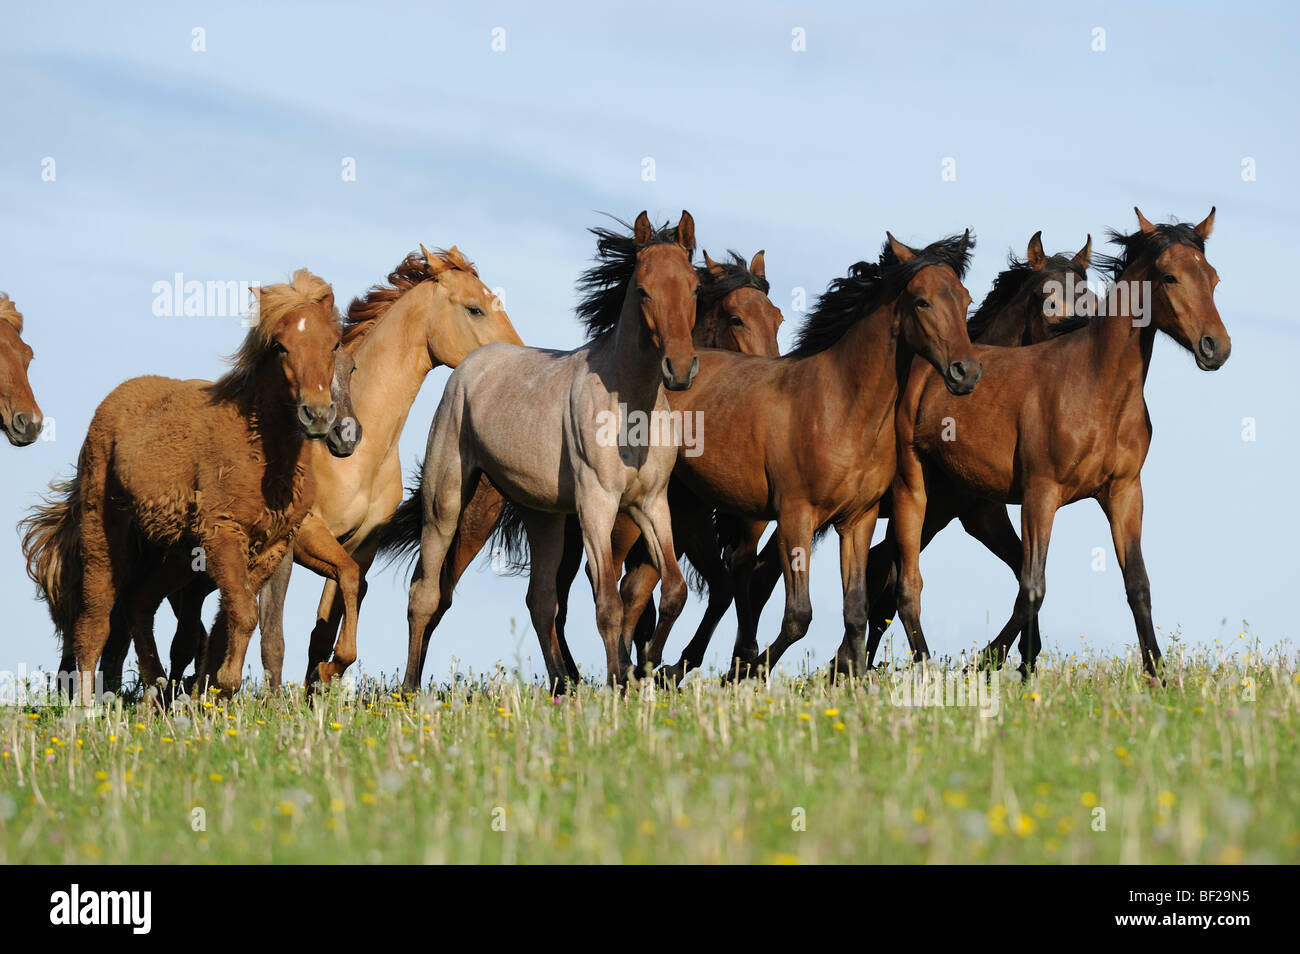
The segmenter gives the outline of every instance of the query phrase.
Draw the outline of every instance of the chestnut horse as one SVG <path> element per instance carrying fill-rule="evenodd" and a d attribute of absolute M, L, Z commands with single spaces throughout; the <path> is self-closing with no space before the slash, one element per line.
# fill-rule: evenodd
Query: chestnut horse
<path fill-rule="evenodd" d="M 192 546 L 223 597 L 202 674 L 226 694 L 239 689 L 244 654 L 257 618 L 256 594 L 285 555 L 314 495 L 309 442 L 325 439 L 338 411 L 330 400 L 330 387 L 341 330 L 330 285 L 302 268 L 289 283 L 258 289 L 259 316 L 225 377 L 210 385 L 158 377 L 134 378 L 118 386 L 97 408 L 81 450 L 75 477 L 63 487 L 62 498 L 28 518 L 24 547 L 29 567 L 56 619 L 76 616 L 72 643 L 79 672 L 78 701 L 92 704 L 94 671 L 110 633 L 110 618 L 138 540 L 159 548 Z M 147 684 L 166 679 L 155 648 L 137 644 L 142 680 Z"/>
<path fill-rule="evenodd" d="M 692 335 L 697 348 L 716 347 L 748 354 L 775 355 L 780 352 L 776 336 L 784 316 L 768 298 L 764 251 L 757 252 L 748 266 L 736 252 L 730 252 L 730 261 L 715 262 L 705 251 L 705 264 L 697 269 L 699 288 L 696 323 Z M 420 681 L 431 636 L 450 607 L 454 588 L 462 575 L 490 538 L 495 559 L 500 558 L 517 570 L 528 569 L 527 540 L 519 514 L 484 477 L 462 516 L 442 571 L 439 607 L 422 639 L 417 685 Z M 719 618 L 730 602 L 729 578 L 715 547 L 711 529 L 687 520 L 680 496 L 690 493 L 673 480 L 668 489 L 672 513 L 674 542 L 710 588 L 710 613 L 720 600 Z M 570 586 L 582 562 L 581 532 L 576 517 L 570 514 L 565 523 L 565 547 L 558 575 L 556 628 L 562 650 L 568 651 L 563 637 Z M 412 494 L 402 503 L 381 544 L 381 553 L 399 556 L 419 546 L 420 508 L 418 494 Z M 618 566 L 642 534 L 634 521 L 620 512 L 612 536 L 613 563 Z M 654 631 L 653 611 L 649 609 L 641 616 L 640 627 Z M 576 664 L 566 655 L 566 667 L 576 675 Z"/>
<path fill-rule="evenodd" d="M 418 687 L 423 638 L 439 606 L 443 565 L 466 506 L 484 474 L 519 507 L 529 540 L 531 565 L 527 602 L 554 691 L 577 677 L 556 636 L 556 572 L 563 550 L 565 514 L 578 513 L 596 602 L 597 623 L 606 648 L 608 680 L 624 684 L 631 662 L 621 638 L 622 608 L 610 537 L 619 511 L 631 516 L 649 543 L 652 561 L 664 576 L 659 627 L 669 627 L 684 605 L 686 585 L 676 562 L 666 490 L 681 434 L 673 425 L 664 390 L 687 391 L 700 367 L 692 338 L 700 280 L 690 262 L 695 244 L 693 219 L 685 210 L 675 230 L 655 230 L 644 211 L 637 217 L 631 237 L 597 229 L 599 262 L 583 276 L 587 297 L 578 308 L 592 337 L 586 345 L 568 353 L 494 344 L 472 354 L 451 375 L 432 425 L 419 488 L 421 531 L 419 556 L 410 591 L 407 690 Z"/>
<path fill-rule="evenodd" d="M 1152 433 L 1143 391 L 1156 331 L 1163 331 L 1193 354 L 1201 370 L 1217 370 L 1229 357 L 1231 344 L 1212 297 L 1219 278 L 1203 255 L 1213 225 L 1214 209 L 1201 224 L 1152 224 L 1136 209 L 1140 229 L 1129 235 L 1111 233 L 1121 253 L 1104 261 L 1115 282 L 1107 299 L 1106 315 L 1093 319 L 1084 330 L 1023 348 L 976 350 L 987 362 L 987 381 L 975 397 L 959 402 L 948 399 L 929 370 L 918 363 L 899 402 L 897 417 L 899 460 L 894 486 L 894 520 L 899 549 L 899 615 L 917 658 L 929 655 L 921 627 L 919 553 L 927 507 L 928 471 L 940 471 L 961 490 L 1003 503 L 1021 503 L 1022 557 L 1020 588 L 1010 619 L 984 652 L 986 662 L 999 666 L 1016 635 L 1031 626 L 1045 595 L 1045 565 L 1054 513 L 1062 506 L 1089 497 L 1097 499 L 1108 519 L 1147 673 L 1156 676 L 1160 657 L 1151 618 L 1150 589 L 1141 549 L 1142 492 L 1140 476 Z M 944 440 L 943 419 L 952 418 L 956 440 Z M 1037 647 L 1030 643 L 1026 667 L 1032 670 Z"/>
<path fill-rule="evenodd" d="M 189 552 L 175 548 L 160 550 L 141 543 L 133 562 L 128 597 L 119 596 L 111 618 L 110 635 L 99 662 L 106 691 L 120 691 L 124 663 L 135 631 L 137 641 L 146 640 L 152 645 L 154 616 L 161 599 L 168 598 L 177 618 L 177 630 L 171 644 L 169 684 L 183 684 L 185 669 L 205 652 L 207 636 L 201 617 L 203 600 L 216 588 L 209 576 L 197 569 Z M 331 398 L 338 412 L 324 442 L 333 457 L 344 458 L 354 453 L 364 433 L 352 403 L 349 384 L 356 365 L 352 355 L 341 347 L 335 354 L 334 375 L 331 384 Z M 76 669 L 70 627 L 60 627 L 57 635 L 62 639 L 61 673 L 69 673 Z M 265 632 L 261 638 L 263 661 L 269 656 Z M 190 383 L 204 387 L 209 383 L 197 380 Z"/>
<path fill-rule="evenodd" d="M 367 429 L 367 441 L 346 461 L 317 452 L 311 458 L 317 487 L 314 505 L 293 542 L 293 560 L 282 564 L 260 595 L 261 655 L 269 687 L 280 686 L 284 645 L 283 610 L 293 561 L 326 577 L 311 640 L 305 682 L 309 685 L 341 675 L 356 657 L 357 615 L 367 587 L 365 578 L 378 548 L 376 529 L 388 523 L 401 502 L 403 490 L 398 442 L 408 415 L 427 375 L 438 366 L 456 367 L 474 349 L 491 342 L 522 344 L 500 300 L 482 282 L 474 265 L 456 248 L 431 252 L 422 245 L 389 273 L 387 285 L 376 285 L 348 306 L 342 349 L 351 354 L 358 368 L 351 381 L 351 397 Z M 173 642 L 172 673 L 182 672 L 202 635 L 201 602 L 212 586 L 199 579 L 186 592 L 178 614 L 178 640 Z"/>
<path fill-rule="evenodd" d="M 7 294 L 0 293 L 0 428 L 13 446 L 27 446 L 34 442 L 41 433 L 43 417 L 32 391 L 28 378 L 28 368 L 34 356 L 32 349 L 21 338 L 23 327 L 23 317 Z"/>

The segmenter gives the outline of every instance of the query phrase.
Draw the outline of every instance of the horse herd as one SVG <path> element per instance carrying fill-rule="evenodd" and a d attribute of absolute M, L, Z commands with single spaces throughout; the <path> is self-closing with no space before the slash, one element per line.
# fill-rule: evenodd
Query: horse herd
<path fill-rule="evenodd" d="M 71 478 L 52 482 L 52 494 L 19 525 L 26 562 L 63 644 L 60 668 L 90 703 L 96 688 L 119 689 L 127 650 L 134 644 L 143 683 L 238 691 L 251 634 L 260 626 L 262 662 L 271 687 L 282 681 L 284 598 L 294 562 L 326 577 L 308 653 L 307 686 L 338 678 L 354 660 L 367 571 L 378 556 L 416 555 L 408 609 L 407 691 L 419 688 L 431 634 L 450 607 L 455 583 L 484 546 L 498 547 L 529 574 L 526 602 L 554 692 L 580 679 L 564 635 L 569 590 L 585 556 L 611 683 L 653 673 L 676 682 L 701 664 L 714 628 L 734 601 L 738 623 L 731 675 L 771 668 L 810 627 L 809 562 L 815 540 L 833 526 L 840 540 L 844 635 L 831 669 L 845 675 L 869 668 L 884 630 L 897 613 L 916 659 L 930 655 L 920 624 L 919 551 L 953 518 L 1016 572 L 1020 586 L 1011 615 L 981 659 L 999 666 L 1017 636 L 1025 672 L 1038 656 L 1046 555 L 1055 510 L 1092 496 L 1109 520 L 1146 671 L 1156 677 L 1160 663 L 1141 548 L 1142 470 L 1152 431 L 1142 392 L 1157 331 L 1167 333 L 1209 371 L 1227 361 L 1231 343 L 1212 299 L 1218 277 L 1203 253 L 1214 222 L 1152 224 L 1137 209 L 1138 231 L 1112 234 L 1116 256 L 1093 256 L 1091 236 L 1077 254 L 1047 255 L 1036 233 L 1023 260 L 1013 258 L 968 322 L 971 297 L 963 283 L 974 240 L 968 232 L 913 249 L 888 234 L 877 261 L 858 261 L 819 298 L 784 356 L 776 343 L 782 313 L 769 299 L 763 252 L 695 265 L 694 218 L 656 227 L 645 213 L 621 229 L 596 228 L 597 258 L 579 283 L 588 342 L 573 352 L 524 347 L 501 304 L 458 249 L 415 252 L 339 316 L 330 284 L 302 269 L 287 283 L 257 288 L 256 323 L 218 382 L 146 376 L 123 382 L 96 409 Z M 27 380 L 21 314 L 0 295 L 0 426 L 16 446 L 36 440 L 43 421 Z M 417 488 L 404 499 L 397 443 L 424 378 L 438 364 L 453 367 L 432 424 Z M 708 609 L 677 664 L 661 667 L 663 649 L 688 593 L 677 555 L 688 557 Z M 785 585 L 785 610 L 777 639 L 760 652 L 756 620 L 779 578 Z M 167 670 L 154 640 L 154 615 L 167 600 L 178 618 Z M 216 588 L 221 603 L 210 633 L 202 623 L 203 599 Z M 1101 296 L 1085 283 L 1090 264 L 1112 279 Z M 871 547 L 878 517 L 890 519 L 884 541 Z M 1007 503 L 1021 504 L 1020 533 L 1009 520 Z"/>

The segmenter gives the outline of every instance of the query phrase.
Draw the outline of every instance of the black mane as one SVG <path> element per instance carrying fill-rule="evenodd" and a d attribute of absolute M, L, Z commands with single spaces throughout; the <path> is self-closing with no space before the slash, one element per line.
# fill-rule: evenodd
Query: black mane
<path fill-rule="evenodd" d="M 861 261 L 851 266 L 847 275 L 833 280 L 805 320 L 796 337 L 795 347 L 788 353 L 793 356 L 805 356 L 823 351 L 835 344 L 860 319 L 897 296 L 916 273 L 931 265 L 949 265 L 961 280 L 965 276 L 975 239 L 969 234 L 951 236 L 932 243 L 904 264 L 898 260 L 888 242 L 884 244 L 877 263 Z"/>
<path fill-rule="evenodd" d="M 700 280 L 698 315 L 704 315 L 732 292 L 741 288 L 752 287 L 767 295 L 770 289 L 769 281 L 751 273 L 743 257 L 733 250 L 729 250 L 730 261 L 723 261 L 714 263 L 721 273 L 717 274 L 707 266 L 697 266 L 697 274 Z"/>
<path fill-rule="evenodd" d="M 1117 279 L 1131 266 L 1146 256 L 1153 259 L 1174 244 L 1187 244 L 1204 253 L 1205 242 L 1192 224 L 1174 222 L 1155 225 L 1152 232 L 1137 231 L 1128 235 L 1112 229 L 1108 231 L 1109 242 L 1120 246 L 1120 253 L 1114 256 L 1097 255 L 1094 261 L 1095 267 L 1113 279 Z"/>
<path fill-rule="evenodd" d="M 626 229 L 627 233 L 599 227 L 589 229 L 597 238 L 596 263 L 582 274 L 578 282 L 578 290 L 582 298 L 576 310 L 590 337 L 594 338 L 610 330 L 616 325 L 622 308 L 627 282 L 631 280 L 635 271 L 638 247 L 632 234 L 633 226 L 625 221 L 610 216 Z M 677 243 L 677 229 L 666 223 L 654 230 L 650 245 Z M 693 257 L 694 248 L 687 250 L 688 259 Z"/>
<path fill-rule="evenodd" d="M 997 275 L 989 292 L 967 323 L 968 336 L 972 342 L 986 332 L 1003 309 L 1018 295 L 1037 273 L 1026 261 L 1016 258 L 1014 254 L 1008 254 L 1008 268 Z M 1086 270 L 1078 265 L 1070 255 L 1062 253 L 1048 257 L 1042 272 L 1061 272 L 1072 271 L 1082 279 L 1086 280 Z"/>

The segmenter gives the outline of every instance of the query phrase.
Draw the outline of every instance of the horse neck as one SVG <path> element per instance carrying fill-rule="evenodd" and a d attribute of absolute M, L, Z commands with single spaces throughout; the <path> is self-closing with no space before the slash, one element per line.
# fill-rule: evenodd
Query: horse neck
<path fill-rule="evenodd" d="M 824 397 L 822 408 L 855 430 L 860 426 L 873 433 L 883 416 L 892 419 L 895 402 L 912 360 L 912 349 L 900 340 L 900 327 L 895 302 L 889 302 L 855 322 L 835 344 L 809 358 L 810 368 L 816 376 L 825 376 L 818 390 Z M 827 387 L 832 380 L 838 384 Z"/>
<path fill-rule="evenodd" d="M 427 343 L 427 317 L 411 314 L 417 309 L 409 292 L 397 300 L 351 350 L 357 365 L 350 382 L 350 393 L 356 416 L 365 428 L 365 439 L 358 447 L 358 453 L 374 448 L 382 453 L 378 460 L 384 460 L 396 447 L 408 415 L 425 379 L 434 366 Z"/>
<path fill-rule="evenodd" d="M 613 377 L 607 386 L 611 392 L 617 391 L 620 403 L 626 404 L 629 411 L 634 410 L 650 411 L 655 408 L 662 393 L 663 383 L 659 353 L 642 318 L 639 304 L 630 281 L 619 318 L 613 330 L 605 337 L 603 348 L 612 366 Z"/>
<path fill-rule="evenodd" d="M 1112 290 L 1111 298 L 1122 303 L 1123 307 L 1090 322 L 1088 326 L 1093 335 L 1094 380 L 1116 394 L 1121 383 L 1137 381 L 1139 388 L 1145 383 L 1152 352 L 1155 334 L 1154 318 L 1148 310 L 1147 320 L 1142 325 L 1134 325 L 1134 297 L 1141 292 L 1118 295 L 1113 291 L 1123 285 L 1138 289 L 1146 287 L 1143 278 L 1148 269 L 1144 266 L 1140 268 L 1131 267 L 1118 278 Z"/>
<path fill-rule="evenodd" d="M 1028 322 L 1025 312 L 1027 297 L 1023 290 L 1007 304 L 997 311 L 988 326 L 975 339 L 979 344 L 1003 347 L 1014 347 L 1024 343 Z"/>

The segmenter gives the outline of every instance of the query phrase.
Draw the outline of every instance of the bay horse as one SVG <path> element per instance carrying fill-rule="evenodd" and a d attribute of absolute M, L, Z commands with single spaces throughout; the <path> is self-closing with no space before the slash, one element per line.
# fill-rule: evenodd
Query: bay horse
<path fill-rule="evenodd" d="M 895 525 L 899 551 L 899 616 L 917 659 L 929 655 L 920 623 L 919 553 L 927 504 L 927 472 L 941 471 L 962 490 L 1003 503 L 1021 503 L 1022 562 L 1019 592 L 1010 618 L 983 653 L 985 663 L 1000 666 L 1014 637 L 1030 626 L 1045 596 L 1045 565 L 1053 518 L 1058 508 L 1088 497 L 1097 499 L 1108 519 L 1138 637 L 1145 672 L 1156 678 L 1161 656 L 1152 625 L 1149 582 L 1141 550 L 1142 491 L 1140 474 L 1153 434 L 1143 392 L 1156 332 L 1163 331 L 1190 352 L 1201 370 L 1218 370 L 1230 356 L 1231 342 L 1212 298 L 1219 277 L 1204 255 L 1205 242 L 1213 228 L 1215 209 L 1199 224 L 1152 224 L 1135 208 L 1140 228 L 1132 234 L 1110 233 L 1121 252 L 1102 261 L 1113 280 L 1105 314 L 1090 321 L 1084 330 L 1023 348 L 977 350 L 987 362 L 987 380 L 975 397 L 959 402 L 948 399 L 926 367 L 916 365 L 899 402 L 897 416 L 899 462 L 893 488 Z M 954 421 L 956 440 L 943 440 L 943 418 Z M 1037 647 L 1031 644 L 1025 666 L 1032 671 Z"/>
<path fill-rule="evenodd" d="M 29 518 L 24 544 L 29 567 L 54 615 L 75 618 L 72 640 L 79 678 L 77 697 L 82 704 L 93 704 L 94 672 L 110 632 L 112 610 L 129 571 L 134 543 L 141 539 L 158 548 L 191 545 L 221 593 L 221 607 L 209 642 L 204 675 L 223 693 L 238 691 L 247 643 L 257 620 L 256 594 L 289 549 L 291 539 L 308 512 L 314 492 L 310 442 L 325 439 L 338 411 L 330 401 L 330 387 L 341 330 L 330 284 L 301 268 L 288 283 L 258 288 L 259 314 L 226 375 L 210 385 L 152 376 L 131 379 L 118 386 L 97 408 L 80 451 L 76 476 L 56 490 L 58 498 Z M 139 645 L 141 679 L 147 684 L 166 679 L 156 651 Z"/>
<path fill-rule="evenodd" d="M 462 515 L 483 474 L 519 508 L 529 541 L 531 564 L 527 603 L 554 692 L 577 676 L 556 635 L 556 573 L 563 550 L 565 514 L 578 514 L 596 605 L 597 622 L 606 650 L 608 681 L 619 686 L 626 681 L 631 662 L 621 638 L 622 607 L 610 538 L 619 511 L 629 514 L 649 542 L 651 558 L 664 577 L 659 625 L 669 627 L 684 605 L 686 585 L 676 562 L 666 490 L 681 433 L 673 433 L 665 391 L 684 392 L 693 385 L 700 364 L 692 338 L 700 280 L 690 260 L 695 247 L 695 221 L 685 210 L 674 229 L 655 229 L 643 210 L 628 235 L 598 228 L 598 262 L 582 278 L 585 297 L 578 309 L 591 337 L 587 344 L 568 353 L 494 344 L 471 354 L 450 376 L 432 425 L 419 486 L 420 545 L 408 603 L 409 642 L 405 689 L 417 689 L 425 634 L 440 605 L 443 566 Z"/>
<path fill-rule="evenodd" d="M 7 294 L 0 293 L 0 428 L 13 446 L 28 446 L 42 433 L 43 416 L 34 396 L 28 377 L 28 370 L 35 353 L 21 338 L 24 324 L 23 317 Z"/>
<path fill-rule="evenodd" d="M 1024 260 L 1012 257 L 966 325 L 973 344 L 1015 348 L 1041 341 L 1081 328 L 1096 311 L 1096 297 L 1087 285 L 1087 270 L 1091 261 L 1091 235 L 1076 254 L 1045 255 L 1041 230 L 1030 238 Z M 935 473 L 930 483 L 922 546 L 956 517 L 966 531 L 1009 566 L 1018 578 L 1021 565 L 1021 543 L 1004 505 L 961 491 Z M 892 524 L 885 540 L 870 549 L 867 564 L 869 623 L 865 665 L 870 666 L 882 636 L 896 612 L 896 549 Z M 751 590 L 751 614 L 756 620 L 778 578 L 774 537 L 760 555 Z M 700 664 L 708 644 L 688 647 L 679 663 L 664 673 L 677 679 Z M 861 659 L 861 647 L 844 643 L 836 655 L 835 674 L 852 675 L 852 661 Z M 882 502 L 880 516 L 890 518 L 893 498 L 888 493 Z"/>
<path fill-rule="evenodd" d="M 387 524 L 402 500 L 403 488 L 398 443 L 410 410 L 428 374 L 438 366 L 456 367 L 470 352 L 492 341 L 523 345 L 501 302 L 480 278 L 477 268 L 457 247 L 431 252 L 421 243 L 419 252 L 410 252 L 387 277 L 387 284 L 378 284 L 350 303 L 344 325 L 343 346 L 358 367 L 351 381 L 351 398 L 367 429 L 367 441 L 345 461 L 316 451 L 311 459 L 317 487 L 313 506 L 293 542 L 293 560 L 282 563 L 260 595 L 261 656 L 269 687 L 280 686 L 284 645 L 283 610 L 293 561 L 326 577 L 311 638 L 305 682 L 308 686 L 340 676 L 355 659 L 358 612 L 367 588 L 366 575 L 378 548 L 377 529 Z M 190 634 L 172 654 L 172 674 L 185 669 L 187 654 L 202 636 L 201 603 L 208 590 L 197 580 L 178 612 L 178 633 Z"/>
<path fill-rule="evenodd" d="M 185 670 L 204 653 L 208 637 L 201 618 L 203 600 L 216 588 L 210 577 L 196 567 L 189 552 L 175 547 L 159 549 L 139 540 L 126 590 L 128 596 L 119 595 L 110 618 L 110 635 L 100 659 L 104 690 L 116 692 L 121 688 L 124 663 L 135 632 L 136 641 L 153 647 L 153 620 L 159 603 L 166 597 L 177 617 L 176 633 L 171 643 L 169 685 L 183 685 Z M 344 458 L 354 453 L 364 434 L 351 400 L 350 381 L 356 365 L 352 355 L 342 348 L 335 352 L 331 399 L 337 409 L 336 418 L 323 443 L 333 457 Z M 63 643 L 59 674 L 70 674 L 76 670 L 71 630 L 76 621 L 56 618 L 56 634 Z M 59 508 L 37 508 L 37 512 L 57 520 Z M 262 633 L 262 654 L 265 661 L 269 651 Z M 192 386 L 210 386 L 210 382 L 193 380 Z M 29 534 L 37 532 L 34 519 L 29 522 Z M 38 572 L 29 566 L 29 575 Z"/>
<path fill-rule="evenodd" d="M 866 633 L 865 563 L 879 504 L 894 473 L 893 421 L 895 401 L 914 354 L 935 365 L 953 394 L 969 394 L 982 373 L 966 334 L 965 315 L 971 299 L 962 282 L 974 242 L 968 231 L 916 250 L 888 235 L 877 262 L 860 262 L 831 284 L 801 328 L 795 350 L 779 358 L 760 358 L 713 350 L 701 351 L 700 374 L 692 391 L 673 397 L 674 410 L 701 415 L 708 433 L 704 454 L 679 457 L 674 474 L 708 506 L 744 519 L 761 531 L 762 522 L 777 520 L 778 557 L 786 587 L 786 606 L 780 634 L 761 657 L 770 669 L 807 630 L 813 614 L 808 590 L 809 559 L 814 533 L 834 526 L 839 535 L 846 637 Z M 745 618 L 755 550 L 734 557 L 741 628 L 736 653 L 740 668 L 758 666 L 760 659 L 752 619 Z M 659 626 L 646 652 L 648 666 L 659 664 L 667 632 Z"/>
<path fill-rule="evenodd" d="M 715 261 L 704 251 L 704 264 L 696 269 L 700 281 L 693 338 L 696 348 L 715 347 L 747 354 L 778 355 L 777 335 L 784 316 L 768 297 L 764 250 L 758 251 L 748 265 L 734 250 L 721 261 Z M 422 637 L 419 666 L 413 680 L 420 684 L 431 636 L 450 607 L 454 589 L 466 569 L 485 545 L 512 570 L 528 569 L 527 539 L 519 511 L 504 500 L 484 475 L 462 516 L 443 566 L 439 606 Z M 674 542 L 709 589 L 709 609 L 720 617 L 730 602 L 729 578 L 713 543 L 712 531 L 688 519 L 679 495 L 690 493 L 677 482 L 670 480 L 669 493 Z M 568 515 L 565 524 L 565 544 L 557 579 L 556 631 L 571 681 L 579 675 L 564 639 L 569 590 L 582 562 L 582 538 L 576 515 Z M 385 530 L 380 552 L 397 558 L 418 548 L 421 522 L 419 496 L 415 491 L 400 506 L 390 526 Z M 611 543 L 614 565 L 621 565 L 642 535 L 633 519 L 620 512 L 615 522 Z M 648 607 L 640 619 L 639 626 L 653 634 L 655 613 Z M 650 563 L 643 546 L 636 546 L 641 562 Z"/>

